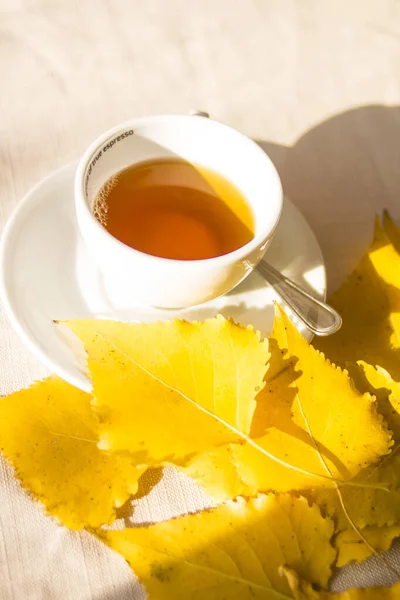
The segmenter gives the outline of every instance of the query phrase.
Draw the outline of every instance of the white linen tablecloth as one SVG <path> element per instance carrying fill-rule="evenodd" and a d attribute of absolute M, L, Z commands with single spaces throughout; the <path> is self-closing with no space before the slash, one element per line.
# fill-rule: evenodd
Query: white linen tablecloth
<path fill-rule="evenodd" d="M 303 212 L 316 232 L 326 260 L 331 291 L 355 265 L 371 239 L 373 216 L 388 207 L 394 218 L 400 219 L 400 4 L 394 0 L 173 0 L 0 0 L 0 228 L 20 198 L 43 176 L 80 155 L 87 145 L 105 129 L 129 117 L 162 112 L 185 112 L 193 108 L 202 109 L 260 141 L 278 167 L 287 193 Z M 0 599 L 120 600 L 146 597 L 123 559 L 87 534 L 72 533 L 53 522 L 19 487 L 5 463 L 0 462 Z M 134 520 L 155 521 L 205 506 L 208 500 L 188 481 L 169 471 L 148 496 L 139 501 Z M 47 373 L 23 346 L 0 310 L 0 394 L 10 393 Z M 351 584 L 378 585 L 394 580 L 374 558 L 366 564 L 342 570 L 332 583 L 337 590 Z M 388 556 L 399 565 L 400 544 Z"/>

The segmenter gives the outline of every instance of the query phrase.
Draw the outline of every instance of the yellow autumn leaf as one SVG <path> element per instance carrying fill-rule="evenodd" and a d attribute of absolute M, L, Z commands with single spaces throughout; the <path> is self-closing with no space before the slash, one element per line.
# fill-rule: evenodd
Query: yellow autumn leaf
<path fill-rule="evenodd" d="M 278 573 L 279 566 L 284 563 L 293 567 L 305 578 L 325 587 L 331 574 L 331 565 L 336 557 L 330 541 L 333 533 L 333 523 L 322 518 L 317 506 L 309 506 L 305 499 L 284 495 L 261 495 L 246 502 L 243 498 L 220 505 L 216 508 L 149 526 L 101 533 L 101 538 L 111 547 L 122 554 L 148 592 L 150 600 L 190 600 L 252 599 L 275 600 L 291 597 L 287 582 Z"/>
<path fill-rule="evenodd" d="M 187 462 L 194 454 L 240 438 L 240 432 L 249 432 L 255 405 L 255 396 L 263 386 L 263 380 L 269 355 L 267 341 L 260 341 L 260 336 L 250 328 L 244 328 L 222 318 L 218 317 L 202 323 L 190 323 L 179 321 L 134 325 L 99 320 L 73 321 L 66 323 L 82 341 L 88 353 L 88 366 L 93 383 L 94 405 L 100 420 L 100 448 L 114 451 L 129 450 L 137 465 L 181 464 Z"/>
<path fill-rule="evenodd" d="M 400 582 L 390 587 L 376 587 L 361 589 L 363 588 L 352 588 L 343 592 L 335 593 L 322 590 L 321 591 L 315 590 L 309 582 L 301 579 L 294 569 L 285 566 L 280 569 L 282 576 L 286 577 L 294 596 L 295 600 L 398 600 L 400 597 Z"/>
<path fill-rule="evenodd" d="M 29 388 L 12 394 L 0 400 L 0 450 L 13 466 L 22 485 L 45 506 L 47 513 L 56 517 L 69 528 L 98 527 L 115 519 L 115 507 L 122 505 L 137 488 L 137 481 L 143 470 L 136 469 L 129 458 L 104 454 L 97 447 L 97 420 L 90 408 L 90 396 L 55 376 L 36 383 Z"/>
<path fill-rule="evenodd" d="M 329 480 L 329 475 L 340 481 L 350 481 L 364 467 L 376 461 L 389 452 L 391 444 L 391 437 L 377 411 L 374 399 L 370 394 L 360 394 L 353 386 L 346 372 L 330 364 L 323 355 L 307 344 L 282 310 L 278 308 L 271 340 L 271 359 L 264 390 L 258 395 L 252 430 L 257 445 L 295 467 L 321 476 L 314 478 L 299 470 L 290 469 L 270 459 L 248 444 L 232 444 L 215 449 L 196 458 L 185 470 L 217 500 L 221 500 L 238 495 L 253 495 L 260 490 L 290 491 L 318 487 L 334 487 L 334 482 Z"/>
<path fill-rule="evenodd" d="M 359 534 L 352 529 L 348 529 L 339 533 L 335 538 L 335 546 L 338 550 L 338 554 L 336 566 L 341 567 L 352 562 L 361 562 L 373 554 L 371 547 L 376 551 L 386 552 L 390 547 L 394 538 L 400 536 L 400 524 L 380 527 L 374 526 L 365 527 L 361 532 L 363 537 L 367 540 L 368 544 L 361 539 Z"/>
<path fill-rule="evenodd" d="M 337 364 L 343 365 L 347 362 L 356 362 L 361 359 L 372 365 L 379 365 L 388 371 L 395 380 L 400 380 L 400 255 L 389 238 L 400 237 L 394 225 L 386 215 L 383 229 L 377 219 L 375 223 L 375 232 L 373 242 L 360 263 L 338 291 L 330 298 L 330 302 L 339 312 L 343 319 L 343 327 L 335 334 L 325 338 L 317 338 L 314 342 L 315 347 L 322 351 Z"/>
<path fill-rule="evenodd" d="M 279 374 L 272 379 L 266 376 L 268 388 L 259 403 L 260 408 L 255 416 L 259 423 L 263 422 L 265 427 L 274 426 L 295 437 L 299 437 L 309 446 L 317 445 L 315 454 L 321 455 L 333 477 L 343 480 L 350 478 L 357 474 L 363 466 L 375 461 L 388 452 L 391 445 L 391 436 L 377 410 L 375 400 L 369 393 L 362 395 L 355 390 L 347 373 L 331 364 L 325 357 L 306 342 L 282 310 L 277 306 L 277 315 L 272 336 L 275 340 L 280 351 L 276 353 L 275 361 L 278 365 Z M 276 418 L 275 424 L 271 419 L 271 413 Z"/>
<path fill-rule="evenodd" d="M 390 428 L 395 432 L 395 444 L 389 454 L 383 457 L 373 465 L 360 472 L 356 477 L 355 481 L 362 484 L 387 486 L 388 492 L 380 489 L 364 488 L 342 489 L 342 496 L 349 514 L 355 525 L 362 530 L 381 531 L 383 538 L 381 543 L 377 535 L 372 537 L 370 543 L 373 549 L 376 540 L 378 550 L 390 543 L 389 535 L 399 535 L 399 529 L 393 526 L 400 521 L 400 384 L 396 382 L 390 377 L 389 373 L 380 367 L 373 367 L 361 361 L 358 365 L 353 365 L 351 371 L 358 388 L 375 394 L 381 412 L 386 418 Z M 338 536 L 336 544 L 342 553 L 341 543 L 347 536 L 352 538 L 354 533 L 336 495 L 332 494 L 328 491 L 319 490 L 313 493 L 312 498 L 322 506 L 325 512 L 335 518 L 337 529 L 345 532 L 344 536 Z M 367 556 L 373 552 L 364 542 L 364 548 L 357 553 Z"/>

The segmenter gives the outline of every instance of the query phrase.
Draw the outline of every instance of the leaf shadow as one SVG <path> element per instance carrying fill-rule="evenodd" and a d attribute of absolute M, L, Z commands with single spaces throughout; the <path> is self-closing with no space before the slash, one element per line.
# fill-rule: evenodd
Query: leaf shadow
<path fill-rule="evenodd" d="M 305 429 L 294 422 L 293 417 L 293 404 L 297 396 L 296 386 L 290 386 L 304 373 L 296 367 L 299 359 L 293 355 L 287 357 L 287 348 L 280 348 L 276 340 L 271 337 L 270 342 L 270 366 L 265 378 L 265 387 L 258 395 L 250 434 L 252 438 L 260 438 L 271 426 L 299 440 L 314 449 L 316 444 L 321 455 L 333 464 L 344 479 L 351 477 L 348 470 L 339 458 L 317 438 L 313 439 Z M 279 380 L 283 377 L 288 377 L 287 383 L 282 386 Z"/>
<path fill-rule="evenodd" d="M 285 397 L 282 397 L 277 391 L 275 384 L 284 373 L 289 369 L 295 374 L 295 365 L 298 359 L 292 356 L 288 358 L 283 357 L 287 354 L 287 350 L 279 348 L 277 341 L 270 337 L 269 344 L 270 357 L 269 366 L 264 379 L 265 386 L 258 394 L 256 398 L 256 408 L 254 413 L 250 435 L 254 439 L 262 436 L 268 428 L 275 427 L 288 433 L 293 424 L 292 417 L 292 404 L 295 399 L 296 391 L 294 387 L 285 386 Z M 297 372 L 293 381 L 299 377 L 301 373 Z"/>
<path fill-rule="evenodd" d="M 116 520 L 123 520 L 125 528 L 131 526 L 131 519 L 134 513 L 134 508 L 132 504 L 133 497 L 129 497 L 124 504 L 116 509 Z"/>
<path fill-rule="evenodd" d="M 329 288 L 335 289 L 360 260 L 371 237 L 373 218 L 385 208 L 397 207 L 400 194 L 400 180 L 398 176 L 398 167 L 400 160 L 400 107 L 372 104 L 351 108 L 333 115 L 303 132 L 291 147 L 278 145 L 264 140 L 259 141 L 260 146 L 269 154 L 280 175 L 285 192 L 306 218 L 315 233 L 325 258 Z"/>
<path fill-rule="evenodd" d="M 346 366 L 353 380 L 357 390 L 361 393 L 369 393 L 375 396 L 377 403 L 379 412 L 383 415 L 386 420 L 390 430 L 393 432 L 395 441 L 400 441 L 400 414 L 393 406 L 390 400 L 392 390 L 387 387 L 376 388 L 370 383 L 362 366 L 354 363 L 347 363 Z"/>
<path fill-rule="evenodd" d="M 133 496 L 132 500 L 138 500 L 148 495 L 155 486 L 161 481 L 163 474 L 163 467 L 157 468 L 151 468 L 144 472 L 142 476 L 139 478 L 138 487 L 137 493 Z"/>
<path fill-rule="evenodd" d="M 116 509 L 116 519 L 123 519 L 125 527 L 131 527 L 134 525 L 131 519 L 134 513 L 134 506 L 133 502 L 141 499 L 148 495 L 155 486 L 161 481 L 163 473 L 163 468 L 149 468 L 142 474 L 138 481 L 138 491 L 132 496 L 121 506 Z"/>

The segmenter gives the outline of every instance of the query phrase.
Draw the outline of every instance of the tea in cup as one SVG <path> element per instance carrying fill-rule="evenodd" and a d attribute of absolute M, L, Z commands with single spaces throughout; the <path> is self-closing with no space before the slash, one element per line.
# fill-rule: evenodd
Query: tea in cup
<path fill-rule="evenodd" d="M 76 174 L 75 187 L 76 210 L 81 234 L 105 276 L 126 303 L 140 301 L 148 305 L 166 308 L 178 308 L 199 304 L 224 294 L 241 282 L 258 265 L 271 241 L 282 211 L 283 194 L 279 177 L 270 159 L 256 143 L 232 128 L 202 116 L 182 115 L 165 115 L 132 120 L 104 134 L 90 147 L 81 160 Z"/>

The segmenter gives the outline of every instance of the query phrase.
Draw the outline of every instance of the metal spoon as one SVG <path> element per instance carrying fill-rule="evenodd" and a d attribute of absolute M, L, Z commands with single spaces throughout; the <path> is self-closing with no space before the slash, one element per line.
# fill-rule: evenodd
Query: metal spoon
<path fill-rule="evenodd" d="M 279 296 L 299 319 L 315 334 L 321 336 L 327 336 L 336 332 L 342 326 L 342 318 L 334 309 L 324 302 L 317 299 L 303 289 L 263 260 L 257 266 L 258 272 L 262 275 L 266 282 L 270 284 Z M 209 118 L 208 112 L 197 110 L 192 110 L 189 114 Z"/>
<path fill-rule="evenodd" d="M 315 298 L 301 287 L 288 278 L 264 261 L 262 261 L 257 265 L 257 270 L 262 276 L 266 282 L 270 284 L 279 296 L 297 317 L 315 334 L 321 336 L 327 336 L 336 332 L 342 326 L 342 318 L 333 308 L 324 302 Z"/>

